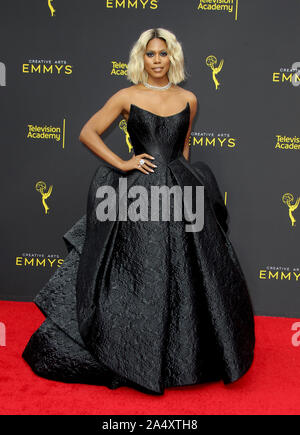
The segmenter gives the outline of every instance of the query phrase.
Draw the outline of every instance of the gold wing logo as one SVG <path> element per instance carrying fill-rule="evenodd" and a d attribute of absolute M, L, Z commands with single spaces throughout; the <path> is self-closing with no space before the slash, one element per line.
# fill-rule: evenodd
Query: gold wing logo
<path fill-rule="evenodd" d="M 53 17 L 56 10 L 54 8 L 52 4 L 53 0 L 48 0 L 48 6 L 50 10 L 51 14 L 52 18 Z"/>
<path fill-rule="evenodd" d="M 215 84 L 216 90 L 219 88 L 220 82 L 218 81 L 216 76 L 222 69 L 224 61 L 224 59 L 221 59 L 219 66 L 216 66 L 217 62 L 217 58 L 215 56 L 211 55 L 206 58 L 206 65 L 210 67 L 212 71 L 212 74 L 213 80 Z"/>
<path fill-rule="evenodd" d="M 287 205 L 289 210 L 289 216 L 293 227 L 294 225 L 295 227 L 296 220 L 293 215 L 292 213 L 297 209 L 300 202 L 300 198 L 299 196 L 293 205 L 292 202 L 294 201 L 294 197 L 293 195 L 289 193 L 285 193 L 282 198 L 283 203 Z"/>
<path fill-rule="evenodd" d="M 42 181 L 40 181 L 36 183 L 35 188 L 41 195 L 42 199 L 42 203 L 44 207 L 45 213 L 46 215 L 48 212 L 49 208 L 45 201 L 51 194 L 52 193 L 53 185 L 50 186 L 47 192 L 46 191 L 46 183 Z"/>
<path fill-rule="evenodd" d="M 127 130 L 127 122 L 125 120 L 121 120 L 119 124 L 119 128 L 125 133 L 126 137 L 126 145 L 127 143 L 129 153 L 131 152 L 133 147 L 132 146 L 130 142 L 130 136 Z"/>

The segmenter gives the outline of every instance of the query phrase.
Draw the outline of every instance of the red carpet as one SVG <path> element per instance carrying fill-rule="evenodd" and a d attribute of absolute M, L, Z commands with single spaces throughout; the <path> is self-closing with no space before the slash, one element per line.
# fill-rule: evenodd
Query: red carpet
<path fill-rule="evenodd" d="M 235 383 L 226 386 L 221 382 L 195 386 L 166 388 L 164 396 L 150 396 L 123 386 L 116 390 L 110 390 L 106 387 L 77 384 L 67 384 L 46 380 L 35 375 L 20 355 L 32 334 L 42 322 L 44 317 L 33 303 L 0 301 L 0 321 L 6 326 L 6 346 L 0 346 L 0 414 L 52 414 L 136 415 L 166 415 L 247 414 L 264 415 L 288 414 L 300 414 L 300 347 L 292 346 L 292 325 L 299 320 L 256 316 L 256 352 L 253 365 L 246 375 Z"/>

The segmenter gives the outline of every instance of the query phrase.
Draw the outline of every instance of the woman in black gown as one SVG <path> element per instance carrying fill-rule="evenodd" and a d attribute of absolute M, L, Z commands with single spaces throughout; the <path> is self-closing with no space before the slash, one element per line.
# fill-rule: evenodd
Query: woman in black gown
<path fill-rule="evenodd" d="M 228 214 L 215 177 L 209 166 L 203 162 L 189 163 L 189 138 L 192 124 L 197 108 L 197 100 L 194 94 L 176 85 L 185 79 L 182 47 L 174 35 L 165 29 L 151 29 L 143 33 L 132 49 L 128 66 L 128 78 L 135 84 L 119 91 L 86 123 L 81 132 L 80 140 L 102 159 L 91 181 L 88 193 L 86 213 L 62 236 L 69 251 L 64 262 L 35 297 L 34 302 L 47 318 L 30 339 L 22 355 L 37 375 L 57 381 L 103 385 L 112 388 L 129 386 L 145 393 L 161 395 L 166 387 L 189 385 L 221 380 L 226 384 L 238 380 L 250 367 L 253 360 L 255 339 L 253 310 L 245 278 L 234 249 L 228 237 Z M 139 220 L 118 218 L 118 206 L 127 196 L 128 189 L 142 187 L 148 194 L 153 186 L 181 187 L 204 188 L 203 206 L 204 224 L 200 231 L 186 231 L 186 215 L 180 220 Z M 121 113 L 125 119 L 135 155 L 125 162 L 105 145 L 100 135 Z M 116 219 L 99 219 L 99 207 L 105 203 L 101 188 L 116 192 L 117 200 L 109 210 L 116 213 Z M 128 210 L 136 206 L 137 199 L 128 195 L 127 202 Z M 119 183 L 121 179 L 127 181 L 127 191 L 122 190 Z M 174 217 L 175 204 L 170 200 L 170 214 Z"/>

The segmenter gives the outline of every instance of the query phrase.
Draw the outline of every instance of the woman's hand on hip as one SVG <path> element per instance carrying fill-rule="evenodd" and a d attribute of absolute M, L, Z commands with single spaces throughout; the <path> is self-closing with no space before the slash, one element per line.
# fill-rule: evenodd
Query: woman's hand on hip
<path fill-rule="evenodd" d="M 143 153 L 138 155 L 134 155 L 130 160 L 125 161 L 122 165 L 121 170 L 125 171 L 126 172 L 135 169 L 137 169 L 146 174 L 150 173 L 146 171 L 154 172 L 155 171 L 151 168 L 157 167 L 156 165 L 150 162 L 147 158 L 152 159 L 154 159 L 154 157 L 146 153 Z M 141 164 L 140 161 L 142 158 L 143 162 Z"/>

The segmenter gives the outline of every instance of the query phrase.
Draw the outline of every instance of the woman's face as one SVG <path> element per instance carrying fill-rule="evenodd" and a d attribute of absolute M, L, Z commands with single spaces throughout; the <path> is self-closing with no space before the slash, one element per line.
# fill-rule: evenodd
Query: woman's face
<path fill-rule="evenodd" d="M 165 41 L 159 38 L 151 39 L 147 45 L 146 51 L 144 55 L 144 67 L 146 71 L 151 77 L 156 78 L 162 78 L 168 73 L 170 66 L 170 60 L 169 55 Z"/>

